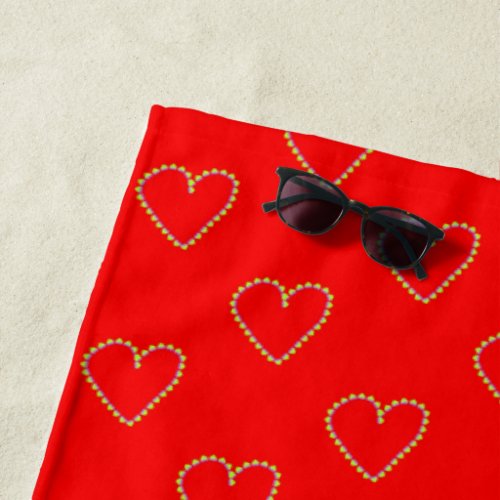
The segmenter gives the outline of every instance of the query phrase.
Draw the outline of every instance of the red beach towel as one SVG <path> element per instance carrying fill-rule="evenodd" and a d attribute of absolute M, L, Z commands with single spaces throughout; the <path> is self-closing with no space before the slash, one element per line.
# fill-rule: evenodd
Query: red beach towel
<path fill-rule="evenodd" d="M 499 499 L 500 414 L 499 227 L 499 182 L 458 169 L 436 166 L 315 136 L 240 122 L 194 110 L 153 106 L 147 130 L 86 314 L 33 498 L 63 500 L 139 499 L 240 500 Z M 330 233 L 309 237 L 285 226 L 275 213 L 264 214 L 260 204 L 276 198 L 278 165 L 304 169 L 335 181 L 350 197 L 370 205 L 390 205 L 414 212 L 444 229 L 446 236 L 424 258 L 428 278 L 419 282 L 412 272 L 390 270 L 368 259 L 359 239 L 360 216 L 351 212 Z"/>

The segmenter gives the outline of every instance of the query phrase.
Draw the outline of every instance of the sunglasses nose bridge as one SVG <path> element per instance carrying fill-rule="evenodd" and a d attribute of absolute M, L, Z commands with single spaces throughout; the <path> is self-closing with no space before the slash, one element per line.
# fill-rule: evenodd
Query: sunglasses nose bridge
<path fill-rule="evenodd" d="M 355 200 L 349 199 L 348 202 L 348 207 L 351 211 L 352 210 L 360 215 L 364 216 L 368 213 L 369 207 L 366 205 L 362 203 Z"/>

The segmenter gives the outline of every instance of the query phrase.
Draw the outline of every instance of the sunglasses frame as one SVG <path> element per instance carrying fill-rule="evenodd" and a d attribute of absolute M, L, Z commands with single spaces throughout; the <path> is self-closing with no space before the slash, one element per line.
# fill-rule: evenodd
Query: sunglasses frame
<path fill-rule="evenodd" d="M 339 188 L 335 184 L 320 176 L 312 173 L 287 167 L 280 166 L 275 170 L 280 179 L 276 200 L 274 201 L 263 203 L 262 207 L 265 213 L 276 210 L 281 220 L 289 227 L 301 233 L 311 235 L 321 235 L 327 233 L 341 221 L 349 211 L 353 211 L 362 216 L 361 226 L 360 230 L 361 242 L 366 254 L 373 260 L 384 267 L 400 270 L 404 270 L 413 269 L 418 279 L 425 279 L 427 275 L 421 264 L 421 261 L 435 242 L 444 239 L 445 235 L 443 230 L 419 216 L 405 210 L 396 207 L 388 206 L 375 206 L 371 207 L 361 202 L 351 199 Z M 407 266 L 401 266 L 387 265 L 373 257 L 368 251 L 365 245 L 365 227 L 371 215 L 382 210 L 392 210 L 413 217 L 425 227 L 427 236 L 427 242 L 425 248 L 417 259 Z M 337 193 L 342 204 L 342 211 L 334 222 L 321 231 L 304 231 L 288 223 L 282 214 L 280 208 L 281 195 L 283 188 L 287 181 L 295 176 L 310 177 L 325 183 Z"/>

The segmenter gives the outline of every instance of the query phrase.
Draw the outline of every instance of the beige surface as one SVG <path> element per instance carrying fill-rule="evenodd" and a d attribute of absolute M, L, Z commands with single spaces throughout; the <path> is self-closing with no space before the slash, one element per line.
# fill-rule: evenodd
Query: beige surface
<path fill-rule="evenodd" d="M 85 308 L 142 139 L 150 106 L 154 103 L 195 108 L 237 119 L 316 134 L 425 161 L 469 169 L 490 176 L 498 176 L 498 102 L 496 98 L 496 2 L 483 0 L 355 1 L 155 1 L 1 1 L 0 81 L 1 85 L 0 250 L 0 499 L 29 499 L 38 472 Z"/>

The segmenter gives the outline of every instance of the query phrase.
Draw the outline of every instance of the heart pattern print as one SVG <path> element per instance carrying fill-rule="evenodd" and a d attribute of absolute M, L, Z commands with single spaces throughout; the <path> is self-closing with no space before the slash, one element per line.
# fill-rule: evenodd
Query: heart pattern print
<path fill-rule="evenodd" d="M 296 143 L 291 132 L 285 131 L 283 136 L 287 145 L 297 161 L 301 166 L 303 168 L 310 173 L 315 174 L 317 173 L 315 169 L 305 157 Z M 362 162 L 364 162 L 373 151 L 372 149 L 366 149 L 361 153 L 359 154 L 357 158 L 340 173 L 337 178 L 333 181 L 335 185 L 339 185 L 351 175 L 354 173 L 357 168 L 361 166 Z"/>
<path fill-rule="evenodd" d="M 316 283 L 306 282 L 288 290 L 276 280 L 267 277 L 263 278 L 256 278 L 252 281 L 248 281 L 234 292 L 230 303 L 231 311 L 235 321 L 256 350 L 270 362 L 278 366 L 287 361 L 325 325 L 333 307 L 333 296 L 328 288 Z M 267 345 L 261 336 L 275 333 L 277 337 L 283 335 L 291 325 L 283 328 L 277 327 L 269 328 L 265 324 L 258 334 L 251 325 L 251 319 L 241 312 L 240 300 L 251 290 L 255 291 L 259 287 L 270 287 L 277 291 L 280 299 L 280 306 L 282 311 L 293 309 L 292 299 L 297 298 L 305 291 L 312 291 L 315 296 L 320 298 L 323 304 L 317 318 L 313 319 L 311 324 L 298 333 L 292 340 L 292 346 L 282 347 L 283 353 L 276 353 Z M 280 310 L 275 310 L 275 314 L 269 314 L 269 324 L 272 317 L 275 321 Z M 258 310 L 259 316 L 264 316 L 262 310 Z M 262 305 L 269 302 L 261 301 Z M 294 323 L 298 320 L 296 315 Z"/>
<path fill-rule="evenodd" d="M 91 347 L 88 352 L 84 355 L 81 363 L 82 373 L 90 386 L 107 410 L 121 423 L 130 427 L 139 422 L 165 398 L 178 384 L 185 368 L 186 358 L 180 349 L 170 344 L 164 344 L 152 345 L 141 351 L 129 341 L 118 338 L 99 343 L 96 347 Z M 176 366 L 171 375 L 167 377 L 167 384 L 163 383 L 161 389 L 152 396 L 134 416 L 127 417 L 102 387 L 102 382 L 97 378 L 91 367 L 93 359 L 98 354 L 116 347 L 126 348 L 129 352 L 128 359 L 115 360 L 114 366 L 120 368 L 124 363 L 133 365 L 133 371 L 139 371 L 144 363 L 151 354 L 163 351 L 174 355 Z M 130 386 L 118 378 L 115 383 L 125 390 L 125 399 Z M 107 369 L 102 377 L 112 378 Z"/>
<path fill-rule="evenodd" d="M 249 462 L 245 462 L 240 466 L 233 467 L 224 457 L 219 458 L 215 455 L 208 456 L 204 455 L 188 464 L 179 472 L 179 476 L 177 480 L 177 490 L 180 496 L 180 500 L 205 500 L 204 495 L 193 497 L 187 494 L 185 482 L 188 476 L 195 469 L 211 463 L 220 465 L 225 469 L 227 476 L 227 485 L 229 489 L 233 489 L 237 484 L 237 480 L 246 472 L 253 469 L 262 469 L 270 473 L 271 479 L 271 485 L 265 497 L 261 497 L 264 500 L 273 500 L 278 493 L 278 489 L 280 485 L 280 479 L 281 475 L 275 466 L 265 461 L 253 460 Z M 254 491 L 256 487 L 250 484 L 250 492 L 247 491 L 245 498 L 255 498 L 255 500 L 260 500 L 260 498 L 256 497 Z"/>
<path fill-rule="evenodd" d="M 392 471 L 397 464 L 408 454 L 413 450 L 423 438 L 428 426 L 430 413 L 426 408 L 424 404 L 420 403 L 413 399 L 402 398 L 400 401 L 395 400 L 390 403 L 383 406 L 373 396 L 362 394 L 352 394 L 335 402 L 328 411 L 325 419 L 327 432 L 344 457 L 357 472 L 364 478 L 374 483 L 385 477 L 387 473 Z M 410 407 L 416 409 L 421 415 L 420 422 L 416 431 L 408 442 L 402 444 L 400 448 L 387 463 L 382 466 L 377 472 L 370 472 L 351 451 L 334 424 L 333 420 L 339 410 L 347 407 L 357 401 L 366 402 L 373 406 L 375 421 L 378 427 L 384 425 L 386 419 L 390 412 L 399 407 L 404 406 Z M 374 429 L 370 432 L 376 432 L 378 429 Z M 369 453 L 373 453 L 373 448 Z M 359 432 L 358 428 L 355 432 Z"/>
<path fill-rule="evenodd" d="M 187 250 L 194 245 L 217 223 L 233 208 L 233 204 L 237 198 L 239 182 L 232 173 L 214 168 L 210 170 L 205 170 L 200 174 L 194 175 L 183 166 L 178 166 L 174 163 L 155 168 L 145 174 L 139 180 L 136 188 L 137 198 L 155 226 L 174 246 L 183 250 Z M 192 204 L 192 197 L 209 177 L 222 177 L 229 180 L 230 186 L 227 193 L 227 197 L 222 206 L 215 213 L 208 216 L 208 220 L 198 224 L 193 234 L 187 235 L 181 240 L 167 225 L 159 214 L 159 209 L 155 207 L 146 195 L 146 188 L 148 184 L 157 182 L 161 179 L 161 175 L 167 172 L 177 172 L 183 175 L 185 179 L 185 189 L 191 200 L 185 202 L 188 206 Z M 157 203 L 163 203 L 167 197 L 172 197 L 172 187 L 167 185 L 162 193 L 163 199 L 159 198 Z M 186 211 L 178 213 L 173 222 L 186 218 Z"/>
<path fill-rule="evenodd" d="M 493 357 L 495 361 L 492 365 L 492 369 L 496 370 L 498 377 L 498 372 L 500 357 L 498 354 L 498 349 L 500 345 L 500 331 L 495 335 L 491 336 L 487 339 L 482 341 L 480 345 L 476 349 L 473 357 L 474 365 L 478 375 L 488 389 L 498 401 L 500 404 L 500 389 L 499 385 L 494 383 L 492 380 L 493 375 L 484 367 L 482 357 L 484 353 L 496 347 L 497 349 L 497 356 Z"/>

